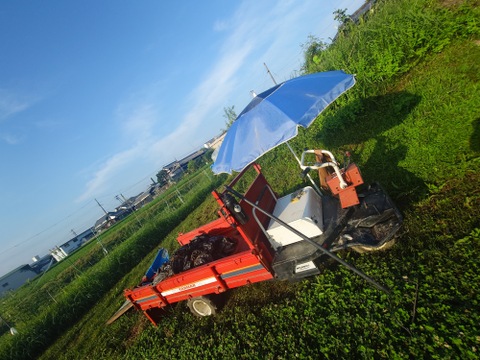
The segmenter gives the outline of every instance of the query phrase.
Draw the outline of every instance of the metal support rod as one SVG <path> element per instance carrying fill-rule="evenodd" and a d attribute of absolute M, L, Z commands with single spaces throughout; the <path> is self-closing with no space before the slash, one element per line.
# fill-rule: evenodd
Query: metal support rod
<path fill-rule="evenodd" d="M 306 175 L 309 180 L 314 187 L 317 192 L 320 196 L 322 196 L 324 195 L 311 176 L 307 173 Z M 287 140 L 286 144 L 289 149 L 300 166 L 302 166 L 302 163 L 291 146 Z"/>
<path fill-rule="evenodd" d="M 182 204 L 184 204 L 184 201 L 178 189 L 176 188 L 175 187 L 176 194 L 177 192 L 177 197 L 178 197 Z"/>
<path fill-rule="evenodd" d="M 3 317 L 0 316 L 0 321 L 2 322 L 9 328 L 11 335 L 17 335 L 18 333 L 18 331 L 13 327 L 9 325 L 10 324 L 6 322 Z"/>
<path fill-rule="evenodd" d="M 166 200 L 164 200 L 164 202 L 167 206 L 168 210 L 171 211 L 171 210 L 170 206 Z"/>
<path fill-rule="evenodd" d="M 324 195 L 311 176 L 307 172 L 307 177 L 319 195 L 322 196 Z M 287 140 L 286 144 L 289 149 L 300 166 L 302 165 L 301 161 L 298 157 L 293 149 L 290 145 L 288 141 Z M 277 83 L 265 62 L 264 65 L 274 84 L 277 85 Z"/>
<path fill-rule="evenodd" d="M 264 210 L 246 198 L 241 194 L 228 186 L 225 186 L 226 190 L 241 199 L 254 208 L 258 210 L 295 234 L 300 237 L 307 242 L 314 246 L 333 259 L 346 267 L 358 275 L 371 284 L 377 289 L 382 291 L 387 294 L 391 293 L 388 289 L 378 283 L 373 279 L 358 269 L 354 266 L 348 263 L 320 245 L 289 225 L 273 215 Z"/>
<path fill-rule="evenodd" d="M 138 217 L 136 213 L 136 211 L 131 203 L 129 204 L 127 200 L 123 194 L 121 192 L 120 195 L 123 199 L 125 204 L 129 207 L 132 213 L 133 213 L 140 228 L 142 227 L 142 224 Z"/>
<path fill-rule="evenodd" d="M 94 236 L 98 243 L 102 248 L 104 255 L 105 256 L 109 255 L 108 254 L 108 250 L 104 247 L 103 243 L 102 243 L 97 235 L 97 234 L 94 227 L 92 227 L 91 230 Z"/>
<path fill-rule="evenodd" d="M 209 176 L 205 170 L 203 170 L 203 174 L 206 176 L 209 181 L 212 181 L 211 177 Z"/>

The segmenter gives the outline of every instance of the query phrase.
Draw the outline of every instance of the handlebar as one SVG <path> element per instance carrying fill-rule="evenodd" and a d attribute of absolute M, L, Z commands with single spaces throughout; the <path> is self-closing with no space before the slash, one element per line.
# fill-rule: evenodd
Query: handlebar
<path fill-rule="evenodd" d="M 320 153 L 329 157 L 331 161 L 321 162 L 316 162 L 312 165 L 305 165 L 305 154 L 315 154 L 319 152 L 315 150 L 304 150 L 301 155 L 300 168 L 303 170 L 301 174 L 303 178 L 311 170 L 316 170 L 327 167 L 332 167 L 334 170 L 339 180 L 340 184 L 339 184 L 342 189 L 345 189 L 348 185 L 343 178 L 342 173 L 341 175 L 340 169 L 332 153 L 328 151 L 324 150 L 320 150 Z"/>

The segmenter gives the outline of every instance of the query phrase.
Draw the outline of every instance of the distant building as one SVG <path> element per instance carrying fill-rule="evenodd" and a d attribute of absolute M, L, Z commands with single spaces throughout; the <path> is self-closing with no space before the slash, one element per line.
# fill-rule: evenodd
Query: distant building
<path fill-rule="evenodd" d="M 110 213 L 106 214 L 101 217 L 95 222 L 94 229 L 95 232 L 100 232 L 104 230 L 109 228 L 110 226 L 114 224 L 115 220 L 114 212 L 108 212 Z"/>
<path fill-rule="evenodd" d="M 76 236 L 76 237 L 82 244 L 94 237 L 94 232 L 92 228 L 89 228 Z"/>
<path fill-rule="evenodd" d="M 33 262 L 30 266 L 34 272 L 35 271 L 38 275 L 42 272 L 47 270 L 52 264 L 57 262 L 54 257 L 50 254 L 49 254 L 42 257 L 41 257 L 37 255 L 32 258 Z"/>
<path fill-rule="evenodd" d="M 27 280 L 32 279 L 38 275 L 27 263 L 13 270 L 0 278 L 0 297 L 4 296 L 8 291 L 17 289 L 24 284 Z"/>
<path fill-rule="evenodd" d="M 142 207 L 146 204 L 152 201 L 155 194 L 155 191 L 151 189 L 153 188 L 151 187 L 146 191 L 141 193 L 131 199 L 132 201 L 132 205 L 134 209 L 138 209 Z"/>
<path fill-rule="evenodd" d="M 355 23 L 358 23 L 361 17 L 371 10 L 372 10 L 374 3 L 375 5 L 376 0 L 369 0 L 371 1 L 366 1 L 360 8 L 356 10 L 353 14 L 349 16 L 351 20 Z"/>
<path fill-rule="evenodd" d="M 56 261 L 60 261 L 67 257 L 68 255 L 80 247 L 83 243 L 81 240 L 76 237 L 61 245 L 54 248 L 50 250 L 50 253 Z"/>
<path fill-rule="evenodd" d="M 121 206 L 112 212 L 109 212 L 96 221 L 95 225 L 93 230 L 96 232 L 100 232 L 107 229 L 117 222 L 122 220 L 132 213 L 133 209 L 130 207 Z"/>
<path fill-rule="evenodd" d="M 178 161 L 176 161 L 172 163 L 167 165 L 162 169 L 166 170 L 168 175 L 170 179 L 170 181 L 176 181 L 180 179 L 185 172 L 186 168 L 182 167 Z"/>
<path fill-rule="evenodd" d="M 181 160 L 177 160 L 163 167 L 163 170 L 167 171 L 169 176 L 172 181 L 177 181 L 184 173 L 187 170 L 189 162 L 198 158 L 204 155 L 206 151 L 206 148 L 202 148 L 188 155 Z"/>
<path fill-rule="evenodd" d="M 204 144 L 204 147 L 207 149 L 215 149 L 219 148 L 223 141 L 226 135 L 226 132 L 224 132 L 224 133 L 220 135 L 213 138 Z"/>

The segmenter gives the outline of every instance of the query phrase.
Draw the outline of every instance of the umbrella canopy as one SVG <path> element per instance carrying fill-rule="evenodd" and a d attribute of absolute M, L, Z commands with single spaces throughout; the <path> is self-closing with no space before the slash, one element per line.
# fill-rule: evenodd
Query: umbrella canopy
<path fill-rule="evenodd" d="M 226 134 L 212 168 L 213 173 L 230 173 L 234 171 L 240 171 L 268 151 L 296 136 L 298 132 L 298 126 L 309 127 L 316 117 L 331 103 L 355 84 L 355 76 L 339 71 L 329 71 L 302 76 L 284 82 L 256 96 L 239 115 Z"/>

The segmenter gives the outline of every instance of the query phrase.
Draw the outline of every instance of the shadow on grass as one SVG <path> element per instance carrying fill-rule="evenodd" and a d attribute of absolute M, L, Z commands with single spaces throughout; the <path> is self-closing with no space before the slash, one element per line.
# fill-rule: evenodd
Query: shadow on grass
<path fill-rule="evenodd" d="M 398 206 L 402 208 L 420 199 L 426 194 L 427 188 L 424 181 L 397 164 L 405 159 L 408 147 L 385 132 L 401 124 L 420 102 L 420 96 L 403 91 L 385 95 L 372 97 L 365 99 L 360 99 L 325 118 L 322 129 L 317 136 L 318 140 L 328 148 L 336 148 L 352 152 L 354 161 L 363 150 L 366 142 L 373 142 L 373 150 L 369 149 L 370 155 L 367 161 L 361 165 L 361 171 L 366 182 L 379 181 L 396 201 Z"/>
<path fill-rule="evenodd" d="M 268 304 L 281 302 L 295 297 L 295 293 L 300 283 L 293 283 L 285 281 L 265 281 L 242 287 L 235 289 L 235 291 L 229 291 L 223 294 L 221 307 L 236 307 L 247 308 L 251 310 L 260 309 Z"/>
<path fill-rule="evenodd" d="M 348 105 L 341 108 L 330 115 L 325 117 L 322 123 L 322 131 L 317 135 L 317 139 L 329 147 L 340 147 L 349 144 L 360 144 L 378 136 L 388 130 L 402 123 L 419 103 L 421 99 L 420 96 L 403 91 L 401 91 L 354 101 Z"/>

